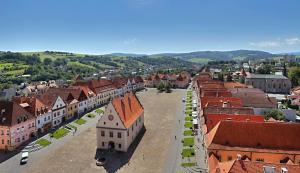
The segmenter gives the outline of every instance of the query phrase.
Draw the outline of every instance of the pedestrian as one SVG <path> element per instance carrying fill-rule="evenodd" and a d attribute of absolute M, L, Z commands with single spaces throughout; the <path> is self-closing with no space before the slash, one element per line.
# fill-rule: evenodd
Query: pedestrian
<path fill-rule="evenodd" d="M 175 136 L 175 141 L 176 139 L 176 134 Z"/>

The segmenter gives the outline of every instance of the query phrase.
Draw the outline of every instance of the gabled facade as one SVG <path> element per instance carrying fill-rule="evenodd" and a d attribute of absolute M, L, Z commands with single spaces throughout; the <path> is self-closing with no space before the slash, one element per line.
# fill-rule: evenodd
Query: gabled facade
<path fill-rule="evenodd" d="M 35 116 L 36 120 L 36 126 L 37 132 L 44 132 L 44 130 L 46 130 L 52 127 L 52 111 L 43 103 L 38 98 L 34 97 L 17 97 L 13 99 L 13 100 L 30 113 Z"/>
<path fill-rule="evenodd" d="M 14 102 L 8 101 L 0 101 L 0 150 L 12 150 L 16 148 L 26 141 L 31 137 L 35 135 L 36 131 L 35 117 L 23 108 L 18 104 Z"/>
<path fill-rule="evenodd" d="M 110 102 L 106 108 L 104 115 L 98 120 L 97 127 L 97 148 L 104 149 L 112 149 L 126 152 L 131 144 L 139 133 L 144 125 L 144 110 L 141 104 L 136 96 L 132 93 L 127 93 L 122 97 L 116 97 Z"/>

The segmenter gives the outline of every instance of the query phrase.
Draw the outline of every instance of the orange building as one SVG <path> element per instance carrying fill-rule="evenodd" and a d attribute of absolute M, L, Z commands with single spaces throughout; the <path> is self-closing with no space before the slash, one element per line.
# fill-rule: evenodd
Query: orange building
<path fill-rule="evenodd" d="M 209 156 L 214 155 L 217 157 L 220 162 L 230 161 L 239 154 L 242 158 L 246 158 L 252 161 L 258 161 L 270 163 L 287 163 L 287 162 L 299 164 L 300 162 L 300 124 L 290 123 L 276 123 L 271 122 L 267 123 L 255 122 L 229 121 L 221 121 L 206 135 L 206 145 Z"/>

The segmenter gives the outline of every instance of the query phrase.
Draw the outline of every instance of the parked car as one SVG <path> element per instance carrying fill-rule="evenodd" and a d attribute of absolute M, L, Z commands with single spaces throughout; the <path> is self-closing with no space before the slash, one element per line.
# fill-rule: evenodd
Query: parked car
<path fill-rule="evenodd" d="M 27 163 L 29 154 L 28 152 L 24 152 L 21 154 L 21 158 L 20 163 L 22 165 Z"/>
<path fill-rule="evenodd" d="M 182 102 L 185 102 L 185 98 L 182 98 Z"/>
<path fill-rule="evenodd" d="M 99 166 L 103 166 L 106 162 L 106 158 L 102 157 L 100 159 L 99 157 L 96 161 L 96 165 Z"/>

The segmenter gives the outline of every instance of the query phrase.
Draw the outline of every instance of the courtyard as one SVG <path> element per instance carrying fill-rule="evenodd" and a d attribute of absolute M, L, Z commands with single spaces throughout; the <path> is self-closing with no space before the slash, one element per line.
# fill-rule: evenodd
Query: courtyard
<path fill-rule="evenodd" d="M 174 131 L 178 126 L 178 117 L 182 114 L 183 110 L 181 99 L 186 94 L 186 90 L 174 90 L 170 93 L 157 93 L 157 89 L 148 89 L 148 91 L 143 91 L 137 94 L 145 110 L 145 128 L 144 132 L 140 134 L 139 138 L 132 146 L 130 151 L 126 153 L 120 153 L 116 152 L 111 154 L 107 159 L 107 164 L 103 167 L 96 166 L 95 161 L 95 155 L 100 153 L 96 151 L 96 130 L 95 126 L 96 122 L 99 117 L 95 118 L 93 123 L 82 132 L 74 136 L 69 134 L 65 142 L 54 147 L 45 148 L 46 152 L 43 153 L 42 149 L 38 155 L 33 152 L 34 162 L 29 165 L 31 166 L 23 165 L 25 166 L 13 165 L 16 167 L 22 167 L 20 172 L 40 173 L 65 172 L 79 173 L 106 172 L 144 172 L 164 172 L 165 165 L 167 164 L 169 159 L 168 155 L 169 149 L 172 145 L 174 141 Z M 31 157 L 29 155 L 29 162 L 33 161 Z"/>

